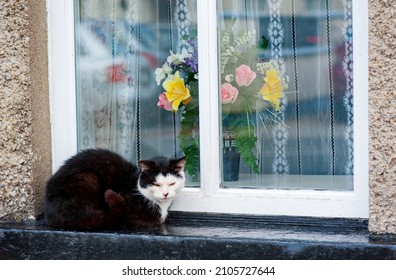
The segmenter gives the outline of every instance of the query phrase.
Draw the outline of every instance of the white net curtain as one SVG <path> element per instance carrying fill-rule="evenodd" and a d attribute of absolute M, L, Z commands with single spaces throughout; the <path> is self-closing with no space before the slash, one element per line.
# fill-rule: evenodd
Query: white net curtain
<path fill-rule="evenodd" d="M 175 115 L 165 113 L 157 108 L 158 94 L 162 89 L 156 84 L 154 72 L 156 68 L 161 66 L 171 50 L 177 51 L 183 47 L 180 38 L 190 33 L 190 6 L 195 7 L 194 1 L 112 0 L 76 0 L 76 57 L 78 109 L 78 142 L 80 150 L 94 147 L 107 148 L 118 152 L 134 163 L 142 157 L 146 158 L 160 155 L 173 156 L 177 154 Z"/>

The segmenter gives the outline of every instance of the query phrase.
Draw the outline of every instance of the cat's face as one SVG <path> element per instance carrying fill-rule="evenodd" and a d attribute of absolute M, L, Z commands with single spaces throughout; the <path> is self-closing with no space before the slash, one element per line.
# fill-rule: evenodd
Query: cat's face
<path fill-rule="evenodd" d="M 138 187 L 140 192 L 147 198 L 157 204 L 170 203 L 176 195 L 185 185 L 185 175 L 184 173 L 185 157 L 178 159 L 173 159 L 159 158 L 151 160 L 146 160 L 140 161 L 139 166 L 141 170 Z"/>

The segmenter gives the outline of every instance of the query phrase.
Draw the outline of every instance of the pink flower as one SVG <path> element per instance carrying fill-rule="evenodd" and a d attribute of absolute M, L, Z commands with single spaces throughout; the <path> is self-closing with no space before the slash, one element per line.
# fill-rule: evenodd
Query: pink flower
<path fill-rule="evenodd" d="M 168 111 L 174 111 L 173 107 L 171 102 L 169 102 L 164 92 L 159 95 L 159 100 L 157 104 L 157 106 L 164 109 Z"/>
<path fill-rule="evenodd" d="M 234 87 L 229 83 L 224 83 L 221 87 L 221 100 L 222 104 L 228 104 L 233 103 L 235 102 L 237 98 L 239 93 L 238 89 Z"/>
<path fill-rule="evenodd" d="M 244 64 L 243 64 L 236 68 L 235 71 L 235 79 L 238 86 L 249 86 L 256 77 L 256 73 L 250 69 L 250 67 Z"/>

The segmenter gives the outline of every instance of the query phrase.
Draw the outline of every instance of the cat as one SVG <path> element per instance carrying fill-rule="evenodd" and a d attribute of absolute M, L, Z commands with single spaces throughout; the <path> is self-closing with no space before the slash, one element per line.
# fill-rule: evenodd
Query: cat
<path fill-rule="evenodd" d="M 51 227 L 69 230 L 104 230 L 119 229 L 134 226 L 152 226 L 164 223 L 170 206 L 177 193 L 185 186 L 184 166 L 186 161 L 185 157 L 170 159 L 161 157 L 140 161 L 138 167 L 130 163 L 116 153 L 103 149 L 87 149 L 70 158 L 48 181 L 46 187 L 44 216 L 46 224 Z"/>

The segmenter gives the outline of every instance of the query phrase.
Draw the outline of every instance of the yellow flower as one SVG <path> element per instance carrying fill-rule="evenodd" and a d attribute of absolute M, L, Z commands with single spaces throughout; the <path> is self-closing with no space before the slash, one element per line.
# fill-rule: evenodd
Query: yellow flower
<path fill-rule="evenodd" d="M 265 83 L 259 92 L 262 96 L 264 100 L 268 101 L 274 106 L 276 110 L 279 110 L 280 103 L 280 99 L 283 97 L 283 88 L 281 78 L 275 69 L 271 69 L 267 71 L 266 76 L 264 79 Z"/>
<path fill-rule="evenodd" d="M 182 103 L 184 103 L 190 98 L 190 94 L 189 89 L 185 86 L 184 81 L 182 78 L 180 78 L 179 72 L 176 72 L 173 78 L 168 79 L 164 81 L 162 85 L 165 90 L 165 94 L 169 102 L 171 102 L 174 110 L 177 111 L 179 106 L 182 101 L 185 101 Z"/>

